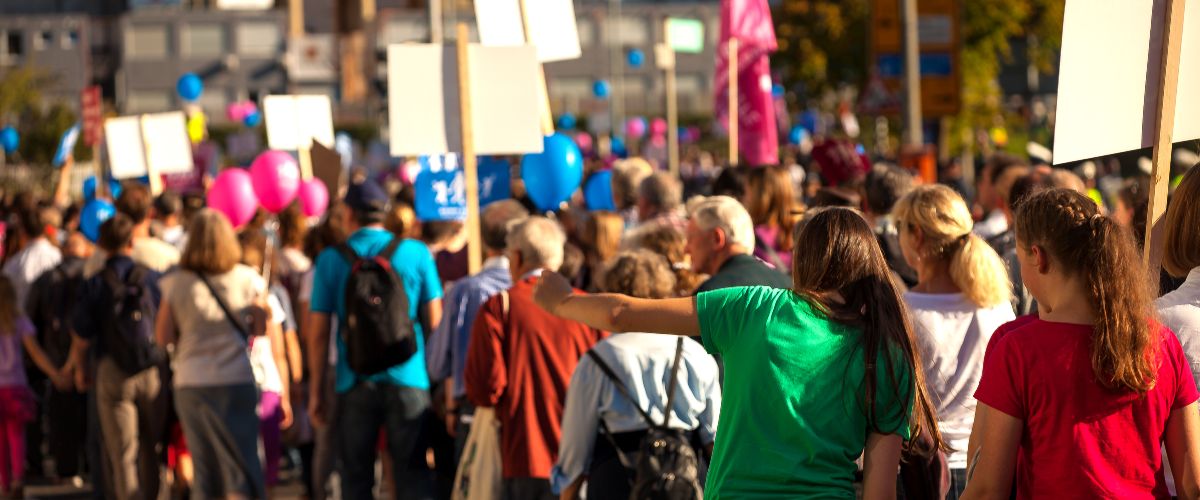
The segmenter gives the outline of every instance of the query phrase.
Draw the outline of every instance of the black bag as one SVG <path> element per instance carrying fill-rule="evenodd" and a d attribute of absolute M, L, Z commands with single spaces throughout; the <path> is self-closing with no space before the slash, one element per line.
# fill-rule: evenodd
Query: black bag
<path fill-rule="evenodd" d="M 122 281 L 113 269 L 106 266 L 101 275 L 109 289 L 111 301 L 101 327 L 107 354 L 126 375 L 133 375 L 163 362 L 166 358 L 164 350 L 154 342 L 155 320 L 158 306 L 145 282 L 149 269 L 136 264 Z"/>
<path fill-rule="evenodd" d="M 649 427 L 641 442 L 636 460 L 631 460 L 622 452 L 605 423 L 601 420 L 603 432 L 613 446 L 622 465 L 634 471 L 629 498 L 633 500 L 700 500 L 704 493 L 699 478 L 699 460 L 693 447 L 683 432 L 667 427 L 671 417 L 677 382 L 677 375 L 681 359 L 684 340 L 681 336 L 678 340 L 670 377 L 667 402 L 662 423 L 657 425 L 646 410 L 640 407 L 625 385 L 601 357 L 590 349 L 587 354 L 613 383 L 621 394 L 632 403 Z"/>
<path fill-rule="evenodd" d="M 402 280 L 393 268 L 391 259 L 402 239 L 395 236 L 382 252 L 372 257 L 360 257 L 346 244 L 338 245 L 338 250 L 351 266 L 345 289 L 345 316 L 342 320 L 341 334 L 346 345 L 348 366 L 356 374 L 368 376 L 376 374 L 407 361 L 416 353 L 418 346 L 414 326 L 409 314 L 410 302 Z"/>

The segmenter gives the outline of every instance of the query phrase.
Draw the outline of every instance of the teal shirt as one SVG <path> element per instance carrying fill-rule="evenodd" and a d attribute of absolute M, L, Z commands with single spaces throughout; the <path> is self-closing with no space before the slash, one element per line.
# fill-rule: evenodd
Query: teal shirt
<path fill-rule="evenodd" d="M 366 379 L 374 382 L 425 389 L 429 389 L 429 378 L 426 370 L 424 336 L 418 313 L 420 306 L 442 297 L 442 289 L 433 257 L 424 243 L 413 240 L 404 240 L 393 255 L 392 265 L 402 281 L 409 298 L 409 315 L 413 322 L 419 349 L 408 361 Z M 335 315 L 339 325 L 345 314 L 345 287 L 350 269 L 349 262 L 334 248 L 328 248 L 319 255 L 316 264 L 310 307 L 312 311 Z M 360 256 L 374 256 L 383 250 L 395 236 L 381 228 L 363 228 L 349 237 L 348 244 Z M 340 333 L 335 339 L 338 353 L 335 388 L 338 393 L 349 391 L 360 378 L 351 371 L 346 360 L 346 346 Z"/>
<path fill-rule="evenodd" d="M 859 329 L 833 321 L 793 291 L 764 287 L 736 287 L 701 293 L 696 298 L 703 343 L 708 352 L 722 355 L 726 366 L 719 429 L 705 489 L 705 498 L 856 498 L 853 486 L 856 458 L 863 452 L 868 434 L 872 433 L 862 403 L 864 368 Z M 881 357 L 877 365 L 877 418 L 881 432 L 898 434 L 907 439 L 911 399 L 902 404 L 896 396 Z M 911 368 L 900 363 L 894 368 L 902 388 L 911 383 Z"/>

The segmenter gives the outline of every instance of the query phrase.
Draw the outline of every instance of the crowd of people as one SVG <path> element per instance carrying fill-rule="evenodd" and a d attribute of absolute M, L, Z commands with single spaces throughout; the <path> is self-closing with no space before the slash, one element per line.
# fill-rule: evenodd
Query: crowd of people
<path fill-rule="evenodd" d="M 397 186 L 354 172 L 344 195 L 320 217 L 305 217 L 297 205 L 237 228 L 198 198 L 125 182 L 94 242 L 80 231 L 80 208 L 27 191 L 4 193 L 0 289 L 0 491 L 17 499 L 33 478 L 90 485 L 95 498 L 276 498 L 283 482 L 298 482 L 305 498 L 493 498 L 498 499 L 773 498 L 1200 498 L 1200 167 L 1189 167 L 1171 194 L 1163 227 L 1161 272 L 1147 272 L 1142 257 L 1149 183 L 1130 179 L 1106 200 L 1074 172 L 1003 154 L 988 159 L 977 189 L 919 181 L 907 168 L 870 162 L 849 143 L 829 140 L 798 165 L 724 169 L 706 182 L 684 181 L 634 157 L 612 164 L 613 211 L 587 210 L 580 195 L 552 213 L 538 213 L 524 197 L 490 203 L 478 216 L 483 265 L 470 273 L 467 226 L 459 221 L 420 221 L 414 216 L 412 186 Z M 394 337 L 374 352 L 364 338 Z"/>

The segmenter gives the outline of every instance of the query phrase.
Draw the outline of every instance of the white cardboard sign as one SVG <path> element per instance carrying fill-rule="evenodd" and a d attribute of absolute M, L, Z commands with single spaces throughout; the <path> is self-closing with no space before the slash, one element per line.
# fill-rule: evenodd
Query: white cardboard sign
<path fill-rule="evenodd" d="M 332 111 L 329 97 L 322 95 L 274 95 L 265 97 L 263 104 L 266 123 L 268 144 L 271 149 L 280 150 L 296 150 L 309 147 L 314 140 L 328 148 L 332 148 L 334 143 L 334 132 L 332 122 Z"/>
<path fill-rule="evenodd" d="M 159 174 L 191 173 L 194 168 L 191 145 L 186 129 L 186 118 L 181 111 L 133 116 L 127 116 L 108 119 L 105 123 L 105 137 L 112 176 L 118 180 L 146 176 L 152 169 Z"/>
<path fill-rule="evenodd" d="M 1153 146 L 1159 84 L 1165 2 L 1150 0 L 1067 0 L 1065 9 L 1053 155 L 1057 164 Z M 1173 140 L 1177 142 L 1200 138 L 1200 41 L 1200 7 L 1185 8 Z"/>
<path fill-rule="evenodd" d="M 537 47 L 538 60 L 542 63 L 576 59 L 582 54 L 572 0 L 524 0 L 529 27 L 529 42 Z M 522 20 L 520 0 L 475 0 L 477 22 L 481 43 L 490 47 L 517 46 L 526 44 L 526 36 Z"/>
<path fill-rule="evenodd" d="M 461 119 L 456 51 L 454 47 L 429 44 L 406 44 L 388 46 L 389 131 L 391 155 L 409 156 L 457 153 L 462 151 Z M 474 149 L 478 155 L 535 153 L 542 151 L 538 90 L 538 63 L 533 46 L 505 47 L 489 47 L 470 45 L 468 50 Z"/>

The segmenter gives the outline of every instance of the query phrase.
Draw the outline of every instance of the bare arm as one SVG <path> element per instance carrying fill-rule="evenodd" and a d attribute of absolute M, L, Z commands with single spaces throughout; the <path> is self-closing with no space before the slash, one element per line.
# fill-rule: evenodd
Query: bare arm
<path fill-rule="evenodd" d="M 1188 406 L 1173 411 L 1167 421 L 1165 440 L 1166 449 L 1178 495 L 1179 498 L 1192 500 L 1200 498 L 1200 412 L 1198 412 L 1198 403 L 1194 402 Z"/>
<path fill-rule="evenodd" d="M 320 426 L 324 426 L 326 421 L 323 410 L 324 380 L 328 356 L 328 344 L 330 336 L 330 317 L 328 313 L 316 312 L 309 312 L 307 342 L 309 353 L 308 360 L 311 378 L 310 383 L 310 413 L 315 423 Z"/>
<path fill-rule="evenodd" d="M 68 364 L 75 366 L 75 379 L 76 389 L 82 392 L 88 388 L 88 372 L 90 368 L 87 364 L 86 355 L 90 345 L 89 341 L 79 336 L 73 332 Z"/>
<path fill-rule="evenodd" d="M 575 500 L 579 498 L 579 493 L 586 478 L 585 476 L 581 476 L 564 488 L 560 495 L 560 500 Z"/>
<path fill-rule="evenodd" d="M 59 175 L 54 197 L 54 204 L 61 209 L 68 207 L 70 204 L 70 183 L 71 175 L 74 165 L 74 161 L 73 154 L 68 153 L 63 164 L 59 169 L 58 173 Z"/>
<path fill-rule="evenodd" d="M 164 296 L 160 303 L 155 325 L 155 339 L 157 344 L 163 347 L 176 343 L 177 338 L 177 332 L 172 310 L 166 297 Z"/>
<path fill-rule="evenodd" d="M 281 384 L 280 400 L 284 415 L 284 419 L 281 423 L 281 428 L 287 428 L 291 426 L 292 419 L 290 402 L 289 365 L 287 355 L 286 343 L 280 322 L 272 321 L 267 327 L 267 338 L 270 343 L 272 355 L 280 378 Z"/>
<path fill-rule="evenodd" d="M 36 366 L 57 384 L 61 381 L 61 374 L 52 363 L 33 335 L 22 337 L 22 345 Z"/>
<path fill-rule="evenodd" d="M 981 499 L 1009 499 L 1016 466 L 1016 459 L 1023 428 L 1023 421 L 982 403 L 978 403 L 973 430 L 969 447 L 968 486 L 961 498 L 968 500 Z M 971 452 L 971 445 L 975 451 Z"/>
<path fill-rule="evenodd" d="M 694 298 L 654 299 L 641 299 L 615 294 L 575 295 L 565 278 L 556 273 L 544 273 L 539 281 L 534 298 L 540 306 L 553 314 L 600 329 L 613 332 L 644 332 L 691 336 L 700 335 L 700 329 Z"/>
<path fill-rule="evenodd" d="M 284 334 L 284 339 L 286 346 L 286 354 L 289 373 L 291 377 L 290 383 L 300 383 L 302 379 L 303 369 L 303 365 L 302 352 L 298 335 L 295 329 L 289 329 Z M 289 381 L 285 380 L 285 383 Z"/>
<path fill-rule="evenodd" d="M 864 453 L 863 478 L 863 499 L 894 499 L 896 495 L 896 473 L 899 463 L 903 440 L 901 436 L 894 434 L 887 434 L 869 433 Z"/>
<path fill-rule="evenodd" d="M 441 322 L 443 314 L 443 300 L 440 298 L 429 301 L 423 304 L 420 311 L 420 314 L 423 330 L 427 335 L 432 334 Z"/>

